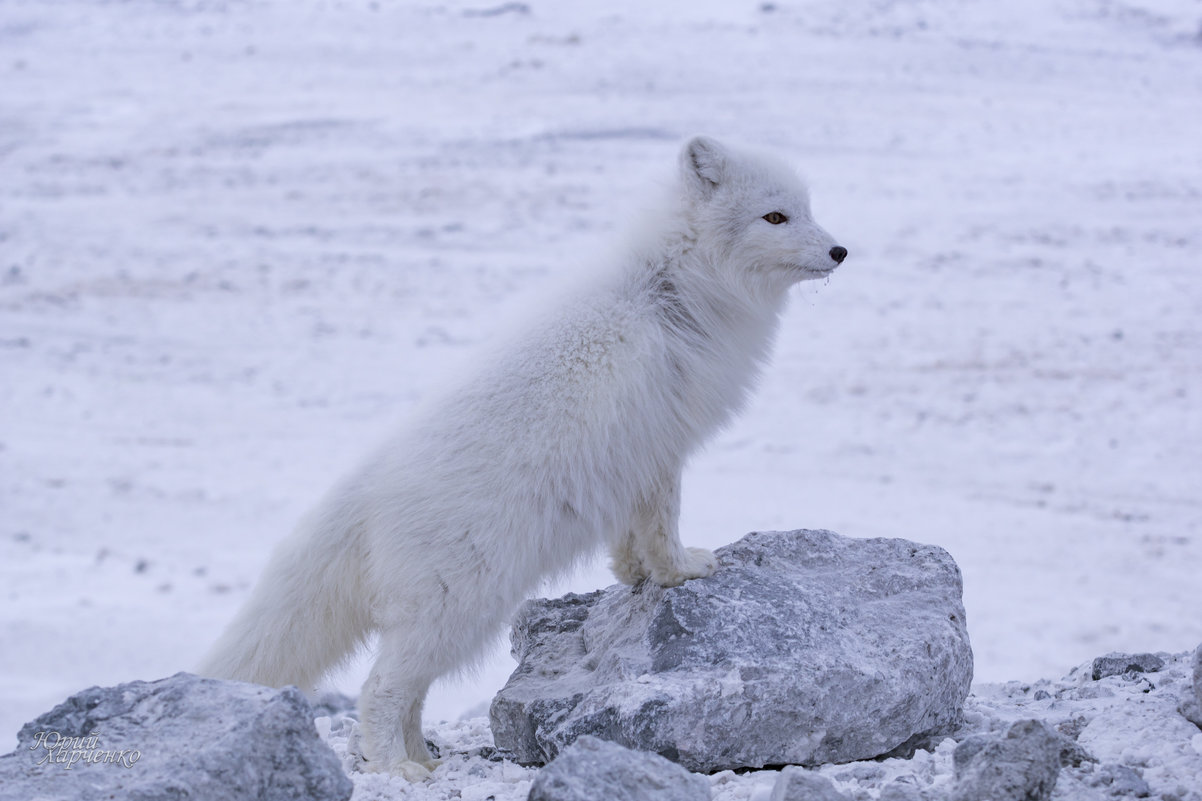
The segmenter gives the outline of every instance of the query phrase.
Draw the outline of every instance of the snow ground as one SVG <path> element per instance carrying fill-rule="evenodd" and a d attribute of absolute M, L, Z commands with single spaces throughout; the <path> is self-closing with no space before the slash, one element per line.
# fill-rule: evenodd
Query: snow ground
<path fill-rule="evenodd" d="M 272 546 L 316 498 L 443 375 L 497 329 L 497 317 L 604 250 L 649 178 L 672 167 L 680 141 L 696 131 L 772 147 L 793 155 L 812 183 L 816 216 L 852 253 L 831 281 L 798 289 L 756 401 L 686 472 L 682 529 L 690 544 L 720 546 L 753 529 L 829 528 L 850 536 L 899 536 L 945 546 L 961 564 L 979 681 L 1035 680 L 1109 650 L 1184 650 L 1202 642 L 1202 414 L 1202 286 L 1195 274 L 1202 243 L 1202 13 L 1196 0 L 686 2 L 474 3 L 5 0 L 0 15 L 0 737 L 84 686 L 163 676 L 192 667 L 249 590 Z M 426 719 L 453 719 L 490 699 L 512 666 L 502 643 L 477 673 L 435 691 Z M 600 560 L 546 591 L 589 590 L 610 581 Z M 366 669 L 362 659 L 331 682 L 353 694 Z"/>

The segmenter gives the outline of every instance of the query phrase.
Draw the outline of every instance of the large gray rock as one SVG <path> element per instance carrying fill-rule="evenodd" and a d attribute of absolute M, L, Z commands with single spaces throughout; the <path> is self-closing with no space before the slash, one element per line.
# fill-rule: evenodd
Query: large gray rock
<path fill-rule="evenodd" d="M 544 764 L 582 735 L 590 734 L 636 749 L 657 752 L 697 772 L 785 764 L 815 765 L 876 757 L 954 725 L 972 680 L 972 656 L 965 625 L 960 572 L 944 550 L 897 539 L 853 540 L 826 531 L 756 532 L 718 551 L 720 566 L 715 575 L 666 590 L 647 582 L 634 589 L 620 585 L 586 595 L 528 602 L 519 612 L 511 635 L 518 667 L 493 702 L 490 715 L 496 745 L 524 764 Z"/>
<path fill-rule="evenodd" d="M 254 799 L 261 801 L 344 801 L 352 795 L 352 785 L 331 749 L 318 738 L 310 705 L 295 687 L 278 690 L 244 683 L 219 681 L 182 673 L 154 682 L 137 681 L 106 688 L 95 687 L 79 693 L 20 729 L 18 749 L 0 758 L 0 799 L 18 801 L 118 798 L 128 801 L 186 800 L 227 801 Z"/>
<path fill-rule="evenodd" d="M 711 796 L 708 782 L 704 777 L 694 774 L 656 754 L 635 751 L 589 736 L 582 736 L 535 776 L 527 801 L 658 801 L 709 801 Z"/>

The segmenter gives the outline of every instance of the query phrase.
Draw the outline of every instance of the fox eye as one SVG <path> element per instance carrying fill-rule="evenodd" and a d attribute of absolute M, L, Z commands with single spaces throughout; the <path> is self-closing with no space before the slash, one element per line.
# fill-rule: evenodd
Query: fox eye
<path fill-rule="evenodd" d="M 763 219 L 774 225 L 778 225 L 788 221 L 788 217 L 782 213 L 777 211 L 773 211 L 763 216 Z"/>

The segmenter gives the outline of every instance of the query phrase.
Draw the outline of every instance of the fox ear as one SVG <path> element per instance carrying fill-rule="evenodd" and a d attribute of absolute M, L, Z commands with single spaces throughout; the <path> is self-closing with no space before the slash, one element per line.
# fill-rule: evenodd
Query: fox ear
<path fill-rule="evenodd" d="M 709 197 L 726 176 L 728 160 L 726 149 L 716 140 L 703 136 L 696 136 L 686 144 L 681 153 L 681 165 L 683 177 L 686 187 L 692 192 L 704 198 Z"/>

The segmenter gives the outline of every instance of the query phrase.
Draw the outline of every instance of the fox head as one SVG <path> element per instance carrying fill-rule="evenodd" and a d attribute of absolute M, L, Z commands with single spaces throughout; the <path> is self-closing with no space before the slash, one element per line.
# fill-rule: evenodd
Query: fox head
<path fill-rule="evenodd" d="M 779 289 L 797 282 L 827 276 L 843 262 L 848 251 L 836 243 L 833 237 L 813 220 L 807 189 L 791 167 L 773 157 L 733 150 L 706 136 L 692 138 L 681 151 L 680 162 L 685 203 L 697 247 L 716 258 L 715 269 L 735 269 Z"/>

